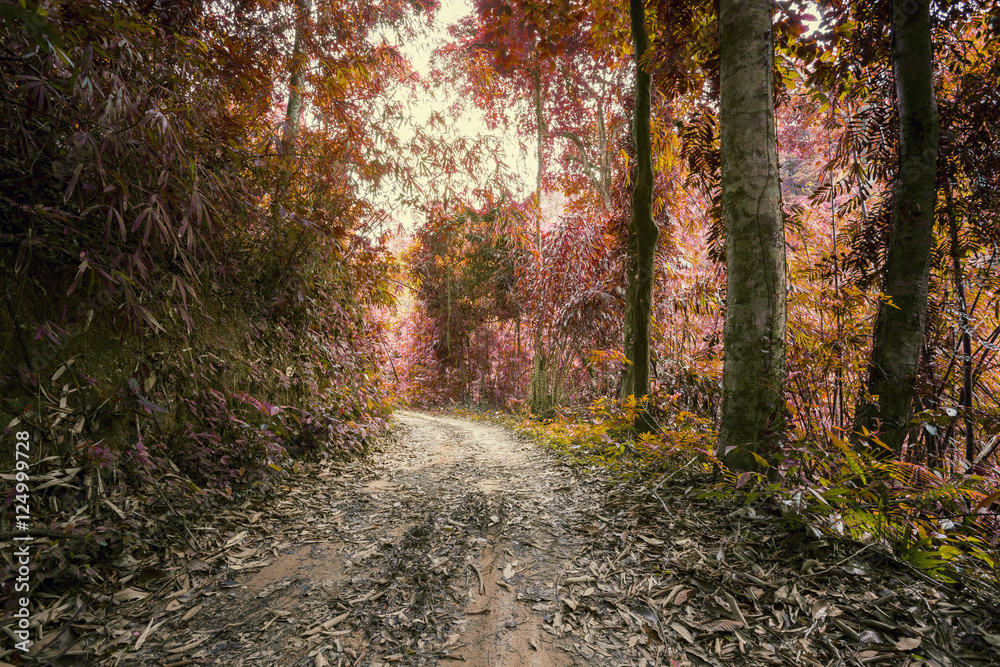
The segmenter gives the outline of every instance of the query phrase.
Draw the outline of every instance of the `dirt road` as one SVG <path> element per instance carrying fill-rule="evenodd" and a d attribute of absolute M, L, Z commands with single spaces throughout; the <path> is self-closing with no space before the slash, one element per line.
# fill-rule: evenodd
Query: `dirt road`
<path fill-rule="evenodd" d="M 138 651 L 122 656 L 121 664 L 174 664 L 273 665 L 331 665 L 434 664 L 444 661 L 474 665 L 538 666 L 598 664 L 600 621 L 573 622 L 572 610 L 603 594 L 593 584 L 599 565 L 586 556 L 588 531 L 596 507 L 593 483 L 574 477 L 568 468 L 537 446 L 518 440 L 497 426 L 415 412 L 399 412 L 395 443 L 375 455 L 369 465 L 328 465 L 311 485 L 296 484 L 295 491 L 279 502 L 289 523 L 260 559 L 230 573 L 215 595 L 203 597 L 197 612 L 168 634 L 159 627 Z M 604 652 L 621 649 L 621 642 L 608 643 Z"/>
<path fill-rule="evenodd" d="M 65 656 L 52 664 L 142 665 L 311 666 L 469 665 L 479 667 L 582 665 L 828 665 L 879 664 L 937 666 L 998 664 L 1000 641 L 995 613 L 914 576 L 868 548 L 791 533 L 779 518 L 702 497 L 697 482 L 667 475 L 613 485 L 599 472 L 570 468 L 540 447 L 520 440 L 497 426 L 425 413 L 399 412 L 395 438 L 368 461 L 300 465 L 268 507 L 242 506 L 194 527 L 200 541 L 217 547 L 195 554 L 185 547 L 169 547 L 155 567 L 134 565 L 99 617 L 95 612 L 61 635 Z M 89 663 L 72 662 L 73 656 L 95 656 Z"/>

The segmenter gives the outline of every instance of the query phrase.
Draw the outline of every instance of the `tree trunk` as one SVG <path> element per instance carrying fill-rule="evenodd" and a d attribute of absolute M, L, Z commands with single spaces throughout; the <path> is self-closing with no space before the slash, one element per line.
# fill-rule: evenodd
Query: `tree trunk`
<path fill-rule="evenodd" d="M 960 404 L 963 409 L 963 419 L 965 427 L 965 458 L 971 463 L 975 457 L 975 435 L 974 422 L 971 415 L 974 385 L 973 381 L 971 335 L 972 328 L 965 288 L 958 229 L 958 221 L 956 217 L 951 187 L 950 177 L 945 191 L 953 274 L 956 290 L 956 298 L 959 311 L 959 327 L 962 350 L 962 364 L 963 376 Z"/>
<path fill-rule="evenodd" d="M 753 452 L 762 453 L 773 447 L 782 427 L 785 373 L 786 285 L 785 243 L 779 184 L 773 96 L 771 5 L 767 0 L 719 0 L 721 99 L 721 187 L 726 240 L 727 289 L 724 340 L 723 402 L 717 453 L 731 468 L 744 470 L 758 467 Z"/>
<path fill-rule="evenodd" d="M 938 144 L 938 120 L 933 83 L 933 60 L 928 3 L 893 0 L 893 67 L 895 76 L 900 130 L 899 143 L 899 163 L 883 292 L 893 303 L 880 302 L 875 323 L 873 345 L 867 381 L 867 395 L 860 396 L 854 423 L 854 440 L 859 444 L 863 427 L 874 433 L 897 454 L 901 451 L 912 410 L 914 383 L 925 323 L 936 195 L 935 185 Z"/>
<path fill-rule="evenodd" d="M 303 76 L 306 66 L 305 42 L 311 11 L 311 0 L 296 0 L 296 10 L 295 33 L 289 80 L 289 93 L 283 135 L 284 148 L 286 152 L 293 148 L 300 126 L 303 104 L 302 88 L 303 82 Z"/>
<path fill-rule="evenodd" d="M 295 146 L 300 127 L 303 108 L 302 86 L 307 62 L 305 47 L 306 34 L 309 28 L 311 9 L 311 0 L 296 0 L 295 7 L 296 12 L 295 31 L 288 86 L 289 90 L 285 119 L 277 152 L 282 162 L 278 184 L 272 209 L 276 212 L 280 202 L 286 195 L 291 183 L 292 169 L 290 157 L 295 155 Z"/>
<path fill-rule="evenodd" d="M 533 344 L 533 360 L 530 387 L 529 407 L 532 414 L 539 416 L 548 416 L 553 406 L 552 396 L 549 389 L 548 367 L 543 337 L 544 330 L 543 323 L 544 304 L 538 304 Z M 542 216 L 541 205 L 543 169 L 543 144 L 545 137 L 544 112 L 541 85 L 541 70 L 537 67 L 534 73 L 534 94 L 537 136 L 536 206 L 536 248 L 539 263 L 542 262 L 541 220 Z"/>
<path fill-rule="evenodd" d="M 652 304 L 652 291 L 655 268 L 655 251 L 659 231 L 653 219 L 653 184 L 650 115 L 651 78 L 640 60 L 649 47 L 643 0 L 630 0 L 630 15 L 636 67 L 636 92 L 633 130 L 637 155 L 636 172 L 632 201 L 632 214 L 629 227 L 626 298 L 625 353 L 631 364 L 627 365 L 622 390 L 623 398 L 633 394 L 636 398 L 648 397 L 650 390 L 650 328 Z M 636 420 L 635 429 L 641 432 L 649 432 L 655 426 L 644 411 Z"/>

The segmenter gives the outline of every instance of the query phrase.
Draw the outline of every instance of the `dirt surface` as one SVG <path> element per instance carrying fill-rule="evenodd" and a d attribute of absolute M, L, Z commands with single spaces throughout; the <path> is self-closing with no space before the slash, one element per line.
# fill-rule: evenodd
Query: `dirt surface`
<path fill-rule="evenodd" d="M 269 507 L 240 507 L 193 529 L 205 550 L 196 553 L 185 545 L 169 546 L 157 562 L 125 563 L 114 594 L 88 601 L 81 596 L 56 600 L 46 612 L 53 627 L 33 649 L 41 658 L 33 664 L 302 666 L 474 665 L 479 666 L 624 665 L 891 665 L 939 667 L 1000 664 L 998 609 L 942 587 L 867 547 L 791 533 L 779 518 L 700 496 L 699 482 L 679 471 L 615 486 L 601 470 L 567 466 L 558 457 L 491 424 L 424 413 L 398 412 L 395 437 L 368 461 L 297 466 Z"/>
<path fill-rule="evenodd" d="M 291 495 L 284 500 L 312 515 L 277 542 L 263 566 L 232 573 L 191 619 L 174 641 L 164 632 L 121 657 L 120 665 L 162 665 L 165 652 L 196 664 L 251 665 L 322 665 L 437 664 L 440 660 L 481 665 L 517 665 L 534 666 L 596 664 L 594 651 L 583 647 L 563 627 L 559 598 L 571 594 L 567 580 L 593 580 L 582 556 L 586 534 L 577 530 L 596 510 L 595 491 L 551 455 L 495 426 L 415 412 L 398 412 L 395 444 L 374 455 L 370 463 L 351 466 L 328 465 L 308 492 Z"/>

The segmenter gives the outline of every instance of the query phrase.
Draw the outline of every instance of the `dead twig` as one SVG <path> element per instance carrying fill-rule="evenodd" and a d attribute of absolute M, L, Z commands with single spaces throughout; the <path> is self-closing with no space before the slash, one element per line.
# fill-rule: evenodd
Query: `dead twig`
<path fill-rule="evenodd" d="M 485 595 L 486 591 L 483 577 L 478 567 L 475 564 L 471 563 L 469 564 L 476 574 L 479 582 L 479 595 Z"/>

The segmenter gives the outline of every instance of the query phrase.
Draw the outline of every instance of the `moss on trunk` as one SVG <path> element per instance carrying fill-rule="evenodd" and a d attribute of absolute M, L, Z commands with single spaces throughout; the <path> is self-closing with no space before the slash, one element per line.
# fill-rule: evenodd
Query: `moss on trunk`
<path fill-rule="evenodd" d="M 720 0 L 719 11 L 721 94 L 721 129 L 722 199 L 726 238 L 727 289 L 724 346 L 723 400 L 718 453 L 729 466 L 740 470 L 757 468 L 754 453 L 770 449 L 782 427 L 785 364 L 786 292 L 785 243 L 779 184 L 773 96 L 771 4 L 757 0 Z"/>
<path fill-rule="evenodd" d="M 892 223 L 882 292 L 892 302 L 880 301 L 874 332 L 873 347 L 867 381 L 867 395 L 859 400 L 854 425 L 854 442 L 860 442 L 859 432 L 864 428 L 875 433 L 897 454 L 901 451 L 912 410 L 914 387 L 927 309 L 928 284 L 934 221 L 936 170 L 939 128 L 933 83 L 933 54 L 931 40 L 929 7 L 926 2 L 895 0 L 893 4 L 893 66 L 896 82 L 899 123 L 899 167 L 894 196 Z"/>
<path fill-rule="evenodd" d="M 625 354 L 631 364 L 626 370 L 622 390 L 622 398 L 632 395 L 640 398 L 650 395 L 650 329 L 652 306 L 652 291 L 655 266 L 655 250 L 660 232 L 653 219 L 653 183 L 650 114 L 651 78 L 643 66 L 642 57 L 650 46 L 645 24 L 645 14 L 642 0 L 630 0 L 630 13 L 636 68 L 636 93 L 633 130 L 637 156 L 636 171 L 629 232 L 626 299 Z M 650 431 L 654 425 L 643 416 L 636 418 L 635 429 L 641 432 Z"/>

